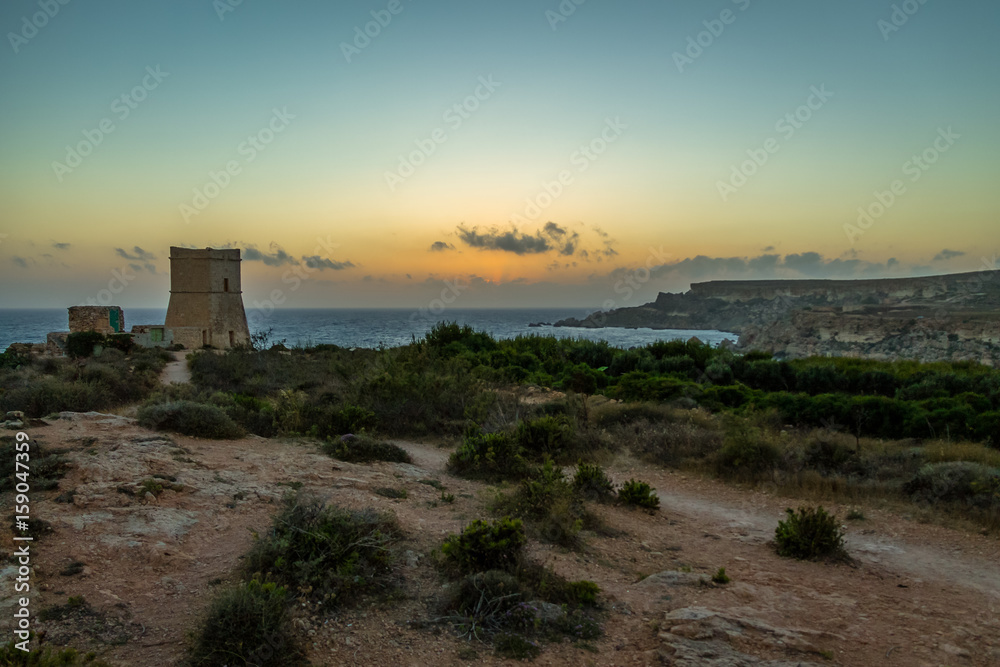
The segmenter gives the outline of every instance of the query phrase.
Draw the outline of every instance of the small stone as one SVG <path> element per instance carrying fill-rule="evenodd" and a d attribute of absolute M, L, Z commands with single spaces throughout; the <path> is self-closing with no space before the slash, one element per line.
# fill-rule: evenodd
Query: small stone
<path fill-rule="evenodd" d="M 156 496 L 150 492 L 148 491 L 144 493 L 144 498 L 147 503 L 155 503 L 156 501 Z"/>

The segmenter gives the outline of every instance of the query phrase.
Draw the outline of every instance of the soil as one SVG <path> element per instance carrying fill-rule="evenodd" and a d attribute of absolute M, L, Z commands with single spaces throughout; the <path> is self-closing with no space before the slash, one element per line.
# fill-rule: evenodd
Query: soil
<path fill-rule="evenodd" d="M 174 383 L 188 383 L 191 379 L 191 374 L 187 364 L 187 358 L 192 352 L 185 352 L 171 351 L 172 361 L 167 363 L 161 373 L 160 379 L 163 384 L 168 385 Z"/>
<path fill-rule="evenodd" d="M 427 628 L 418 623 L 434 616 L 443 583 L 430 555 L 447 534 L 484 515 L 494 491 L 485 484 L 452 477 L 444 471 L 449 451 L 434 444 L 396 441 L 413 456 L 414 464 L 350 464 L 329 459 L 312 441 L 257 439 L 215 441 L 149 432 L 124 416 L 67 413 L 27 432 L 45 447 L 64 449 L 72 467 L 55 490 L 32 492 L 32 514 L 51 525 L 33 544 L 32 621 L 48 643 L 96 651 L 113 665 L 180 665 L 189 633 L 196 628 L 216 587 L 227 582 L 257 533 L 266 531 L 283 495 L 296 485 L 345 507 L 378 507 L 395 513 L 406 533 L 396 561 L 403 589 L 390 601 L 372 600 L 322 618 L 297 607 L 294 628 L 313 665 L 513 665 L 494 656 L 487 645 L 460 639 L 445 627 Z M 569 578 L 594 580 L 602 588 L 605 636 L 589 643 L 545 643 L 538 665 L 1000 665 L 1000 542 L 994 537 L 924 523 L 888 510 L 864 508 L 866 520 L 846 523 L 849 563 L 802 562 L 778 557 L 770 540 L 789 500 L 692 475 L 654 468 L 622 455 L 605 467 L 618 483 L 633 477 L 650 482 L 661 496 L 661 509 L 653 513 L 614 506 L 595 506 L 615 536 L 588 535 L 580 552 L 531 541 L 528 554 Z M 47 612 L 50 621 L 37 619 L 40 610 L 64 606 L 70 596 L 84 596 L 86 605 Z M 407 489 L 406 499 L 390 500 L 372 492 L 381 486 Z M 14 602 L 11 585 L 0 592 L 4 616 Z M 456 500 L 447 504 L 429 480 L 439 480 Z M 721 586 L 709 580 L 723 566 L 732 582 Z M 847 507 L 827 506 L 843 518 Z M 7 582 L 10 562 L 0 564 Z"/>

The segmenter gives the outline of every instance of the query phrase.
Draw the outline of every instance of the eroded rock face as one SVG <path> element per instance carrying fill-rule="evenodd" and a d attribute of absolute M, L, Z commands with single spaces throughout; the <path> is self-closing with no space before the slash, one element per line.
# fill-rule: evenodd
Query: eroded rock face
<path fill-rule="evenodd" d="M 556 322 L 555 326 L 598 327 L 648 327 L 658 329 L 713 329 L 740 334 L 738 350 L 760 349 L 786 359 L 813 356 L 849 356 L 888 360 L 916 357 L 923 361 L 971 361 L 1000 367 L 1000 271 L 990 269 L 972 273 L 904 279 L 841 281 L 830 280 L 720 281 L 693 284 L 689 292 L 682 294 L 661 293 L 654 302 L 635 307 L 595 313 L 582 320 L 572 318 Z"/>

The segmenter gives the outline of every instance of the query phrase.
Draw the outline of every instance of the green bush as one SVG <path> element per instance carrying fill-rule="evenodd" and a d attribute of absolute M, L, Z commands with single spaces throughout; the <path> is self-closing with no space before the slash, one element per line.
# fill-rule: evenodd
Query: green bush
<path fill-rule="evenodd" d="M 572 483 L 573 492 L 588 500 L 606 501 L 614 498 L 614 486 L 611 480 L 599 465 L 579 462 Z"/>
<path fill-rule="evenodd" d="M 530 471 L 530 467 L 524 457 L 522 448 L 509 434 L 501 432 L 493 433 L 484 433 L 476 428 L 466 431 L 462 444 L 450 455 L 447 466 L 450 471 L 463 477 L 484 479 L 490 481 L 500 481 L 506 479 L 517 479 L 525 477 Z"/>
<path fill-rule="evenodd" d="M 768 440 L 762 429 L 741 418 L 733 418 L 728 421 L 723 445 L 717 454 L 716 465 L 719 474 L 736 477 L 753 478 L 775 469 L 780 461 L 780 453 L 777 447 Z"/>
<path fill-rule="evenodd" d="M 539 644 L 530 640 L 521 634 L 510 632 L 501 632 L 494 639 L 494 650 L 499 656 L 516 660 L 532 660 L 541 654 L 541 648 Z"/>
<path fill-rule="evenodd" d="M 631 479 L 618 490 L 618 497 L 619 501 L 627 505 L 637 506 L 646 509 L 655 510 L 659 508 L 660 501 L 654 490 L 648 483 Z"/>
<path fill-rule="evenodd" d="M 441 548 L 446 562 L 458 571 L 465 573 L 484 572 L 490 570 L 514 571 L 520 561 L 526 538 L 522 520 L 504 517 L 490 523 L 480 519 L 472 522 L 459 535 L 451 534 L 445 541 Z"/>
<path fill-rule="evenodd" d="M 521 421 L 515 432 L 515 440 L 528 456 L 538 459 L 545 457 L 558 458 L 572 446 L 574 431 L 573 423 L 564 415 L 549 415 L 534 419 Z"/>
<path fill-rule="evenodd" d="M 248 582 L 223 589 L 211 602 L 206 616 L 199 624 L 189 651 L 189 662 L 192 667 L 225 667 L 235 663 L 264 667 L 303 664 L 302 652 L 294 646 L 286 605 L 286 589 L 272 582 L 262 583 L 256 578 Z"/>
<path fill-rule="evenodd" d="M 292 590 L 309 589 L 311 598 L 321 605 L 332 606 L 344 603 L 370 590 L 389 587 L 392 561 L 389 547 L 401 534 L 393 516 L 370 510 L 350 510 L 326 505 L 318 500 L 299 494 L 287 498 L 282 511 L 277 516 L 268 534 L 257 540 L 244 560 L 244 570 L 250 574 L 261 574 Z"/>
<path fill-rule="evenodd" d="M 173 402 L 148 405 L 141 408 L 138 413 L 139 424 L 146 428 L 161 431 L 171 431 L 190 436 L 214 439 L 233 439 L 241 437 L 244 433 L 240 427 L 232 421 L 225 411 L 216 406 L 182 400 Z"/>
<path fill-rule="evenodd" d="M 592 581 L 587 580 L 571 581 L 567 585 L 568 594 L 574 604 L 590 606 L 596 605 L 598 596 L 600 592 L 600 587 Z"/>
<path fill-rule="evenodd" d="M 903 490 L 914 500 L 931 503 L 950 502 L 961 503 L 985 509 L 1000 508 L 1000 469 L 966 461 L 957 461 L 924 465 L 913 478 L 904 485 Z"/>
<path fill-rule="evenodd" d="M 533 534 L 546 541 L 568 547 L 579 546 L 578 536 L 588 516 L 581 500 L 574 496 L 573 488 L 566 480 L 562 471 L 549 460 L 528 478 L 523 480 L 512 494 L 500 497 L 493 508 L 495 512 L 528 521 Z"/>
<path fill-rule="evenodd" d="M 376 440 L 367 436 L 346 436 L 336 440 L 327 442 L 323 446 L 324 452 L 336 459 L 352 463 L 382 461 L 405 463 L 412 463 L 412 458 L 406 450 L 395 444 Z"/>
<path fill-rule="evenodd" d="M 68 334 L 66 342 L 66 354 L 72 358 L 91 357 L 98 346 L 102 347 L 106 345 L 106 336 L 96 331 L 86 331 L 84 332 L 75 332 Z"/>
<path fill-rule="evenodd" d="M 97 659 L 96 654 L 92 652 L 82 654 L 72 648 L 65 648 L 41 647 L 25 652 L 16 647 L 15 642 L 11 641 L 4 645 L 0 646 L 0 667 L 112 667 L 110 663 Z"/>
<path fill-rule="evenodd" d="M 836 517 L 828 513 L 821 507 L 802 507 L 796 512 L 790 508 L 786 510 L 787 520 L 779 522 L 775 532 L 775 539 L 779 555 L 801 559 L 813 559 L 829 557 L 841 557 L 845 556 L 843 535 Z"/>

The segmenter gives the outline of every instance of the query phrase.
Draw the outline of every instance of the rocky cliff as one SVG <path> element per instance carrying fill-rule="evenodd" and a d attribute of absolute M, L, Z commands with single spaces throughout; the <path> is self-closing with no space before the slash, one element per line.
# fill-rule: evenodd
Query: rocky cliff
<path fill-rule="evenodd" d="M 692 284 L 689 293 L 660 293 L 655 301 L 641 306 L 595 313 L 580 321 L 573 318 L 556 322 L 554 326 L 651 328 L 662 329 L 715 329 L 740 334 L 739 349 L 763 349 L 788 358 L 818 355 L 854 356 L 883 359 L 916 358 L 923 360 L 971 360 L 1000 367 L 1000 271 L 991 271 L 902 279 L 862 280 L 715 281 Z"/>

